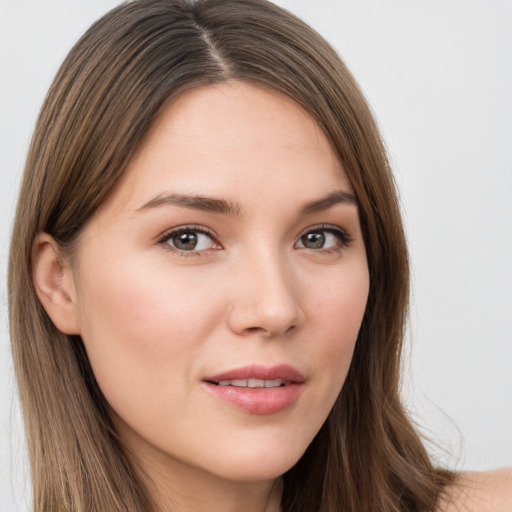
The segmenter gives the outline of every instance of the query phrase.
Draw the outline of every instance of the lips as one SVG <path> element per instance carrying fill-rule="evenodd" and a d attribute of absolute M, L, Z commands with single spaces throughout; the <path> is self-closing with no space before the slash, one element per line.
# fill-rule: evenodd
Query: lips
<path fill-rule="evenodd" d="M 283 364 L 269 367 L 258 365 L 253 365 L 231 370 L 214 376 L 203 379 L 208 382 L 217 383 L 224 381 L 256 379 L 263 380 L 275 380 L 280 379 L 287 383 L 303 383 L 305 379 L 301 373 L 292 366 Z"/>
<path fill-rule="evenodd" d="M 287 408 L 297 401 L 304 387 L 305 379 L 301 373 L 290 365 L 280 365 L 269 367 L 253 365 L 227 371 L 220 374 L 205 378 L 204 383 L 209 392 L 234 407 L 252 414 L 263 415 L 275 414 Z"/>

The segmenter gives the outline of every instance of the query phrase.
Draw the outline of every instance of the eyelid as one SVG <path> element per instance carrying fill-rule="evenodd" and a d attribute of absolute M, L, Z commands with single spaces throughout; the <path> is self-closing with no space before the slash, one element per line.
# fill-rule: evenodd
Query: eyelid
<path fill-rule="evenodd" d="M 163 246 L 168 250 L 172 251 L 185 256 L 199 255 L 208 249 L 185 251 L 181 250 L 166 243 L 173 237 L 185 232 L 194 232 L 206 235 L 211 238 L 214 243 L 222 247 L 222 245 L 219 241 L 218 237 L 214 231 L 202 225 L 197 225 L 193 224 L 189 225 L 185 224 L 168 229 L 157 237 L 157 244 Z M 348 246 L 354 240 L 346 230 L 337 225 L 323 223 L 321 224 L 309 226 L 300 233 L 295 244 L 299 243 L 302 237 L 308 233 L 313 232 L 323 231 L 331 233 L 339 238 L 341 246 L 336 249 L 331 248 L 319 249 L 314 252 L 326 252 L 334 250 L 339 250 Z"/>
<path fill-rule="evenodd" d="M 166 243 L 173 237 L 186 232 L 194 232 L 205 235 L 211 238 L 214 243 L 222 247 L 215 232 L 209 228 L 201 225 L 182 225 L 171 228 L 165 231 L 157 237 L 157 245 L 162 245 L 168 250 L 189 256 L 194 255 L 198 255 L 206 250 L 190 251 L 184 251 Z"/>
<path fill-rule="evenodd" d="M 325 231 L 333 234 L 339 238 L 341 243 L 342 248 L 349 246 L 354 239 L 352 238 L 347 230 L 336 225 L 330 224 L 320 224 L 316 225 L 310 226 L 302 231 L 299 236 L 296 243 L 298 243 L 305 234 L 312 232 Z M 323 250 L 331 250 L 329 249 L 320 249 L 316 251 L 319 252 Z"/>

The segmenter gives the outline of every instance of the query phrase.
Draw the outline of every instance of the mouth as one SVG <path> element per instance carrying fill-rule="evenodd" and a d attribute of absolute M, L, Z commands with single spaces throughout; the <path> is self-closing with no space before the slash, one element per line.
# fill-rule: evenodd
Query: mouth
<path fill-rule="evenodd" d="M 262 387 L 279 387 L 294 383 L 304 383 L 305 379 L 301 372 L 292 366 L 287 364 L 274 365 L 276 366 L 250 365 L 230 370 L 204 379 L 206 381 L 215 384 L 223 386 L 231 385 L 237 387 L 249 387 L 253 388 Z"/>
<path fill-rule="evenodd" d="M 264 415 L 275 414 L 289 407 L 297 401 L 301 394 L 305 383 L 305 378 L 298 370 L 288 365 L 281 365 L 270 367 L 254 365 L 228 371 L 218 375 L 206 378 L 203 382 L 210 393 L 235 408 L 251 414 Z"/>
<path fill-rule="evenodd" d="M 290 384 L 290 382 L 287 382 L 282 379 L 275 379 L 271 380 L 265 379 L 250 378 L 248 379 L 244 379 L 222 380 L 218 382 L 213 382 L 211 383 L 220 386 L 231 386 L 245 388 L 273 388 L 285 386 Z"/>

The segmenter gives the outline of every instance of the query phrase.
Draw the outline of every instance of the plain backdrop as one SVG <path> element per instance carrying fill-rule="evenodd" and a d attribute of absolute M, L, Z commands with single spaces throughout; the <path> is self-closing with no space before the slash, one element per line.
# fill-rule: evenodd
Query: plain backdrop
<path fill-rule="evenodd" d="M 512 0 L 281 0 L 277 3 L 293 11 L 312 25 L 334 45 L 361 84 L 382 129 L 401 192 L 413 268 L 412 307 L 403 387 L 406 400 L 416 420 L 439 447 L 432 449 L 442 462 L 456 468 L 483 469 L 512 463 L 512 15 Z M 91 22 L 119 2 L 113 0 L 0 0 L 0 404 L 0 512 L 28 511 L 29 484 L 21 421 L 15 391 L 8 338 L 5 272 L 15 197 L 29 140 L 43 96 L 66 52 Z"/>

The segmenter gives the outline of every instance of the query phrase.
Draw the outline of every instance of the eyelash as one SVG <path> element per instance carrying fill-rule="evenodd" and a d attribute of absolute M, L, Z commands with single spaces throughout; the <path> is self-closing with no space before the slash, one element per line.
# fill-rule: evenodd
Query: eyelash
<path fill-rule="evenodd" d="M 171 252 L 176 253 L 180 256 L 185 257 L 200 256 L 203 251 L 199 250 L 190 250 L 188 251 L 177 248 L 168 243 L 171 239 L 182 234 L 191 233 L 207 235 L 216 244 L 221 245 L 218 241 L 216 235 L 210 230 L 203 226 L 195 225 L 185 225 L 173 229 L 164 234 L 162 238 L 158 240 L 158 245 L 162 246 L 167 250 Z"/>
<path fill-rule="evenodd" d="M 199 256 L 206 250 L 183 250 L 173 246 L 168 243 L 171 239 L 182 234 L 190 233 L 201 234 L 208 236 L 216 244 L 222 247 L 218 241 L 217 237 L 211 230 L 199 225 L 185 225 L 173 229 L 165 233 L 163 237 L 159 239 L 157 243 L 169 251 L 175 253 L 183 257 Z M 331 248 L 319 248 L 318 250 L 310 249 L 317 253 L 328 253 L 339 252 L 350 245 L 353 240 L 350 236 L 347 231 L 337 226 L 324 224 L 309 227 L 300 234 L 294 246 L 301 241 L 303 237 L 311 233 L 315 233 L 324 232 L 329 233 L 337 237 L 340 242 L 340 246 Z M 301 249 L 309 249 L 306 247 L 298 247 Z"/>
<path fill-rule="evenodd" d="M 312 233 L 324 232 L 329 233 L 335 236 L 340 242 L 340 246 L 331 248 L 322 248 L 313 252 L 331 253 L 335 252 L 339 253 L 344 249 L 350 246 L 353 241 L 353 239 L 346 230 L 334 225 L 326 224 L 320 224 L 320 225 L 308 227 L 306 230 L 301 233 L 296 243 L 297 243 L 306 235 Z M 307 249 L 306 247 L 303 248 Z"/>

